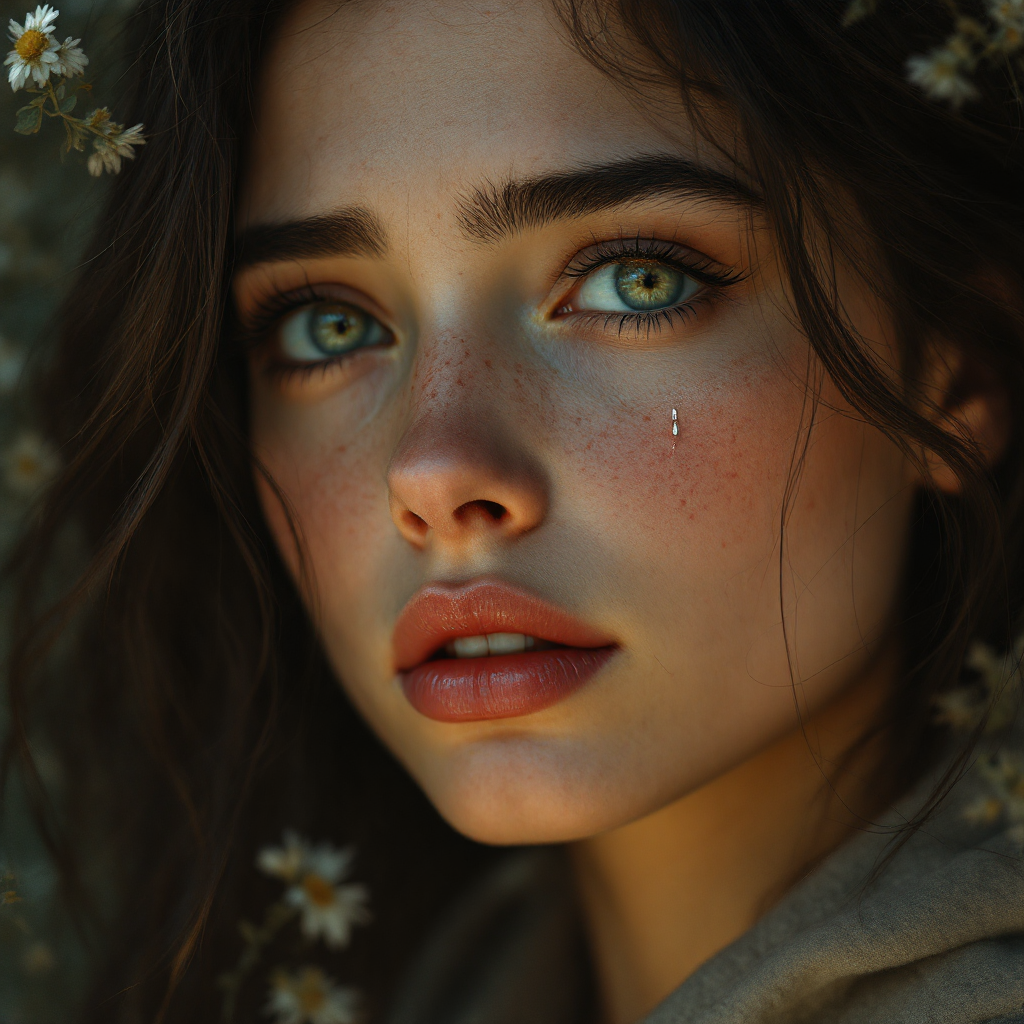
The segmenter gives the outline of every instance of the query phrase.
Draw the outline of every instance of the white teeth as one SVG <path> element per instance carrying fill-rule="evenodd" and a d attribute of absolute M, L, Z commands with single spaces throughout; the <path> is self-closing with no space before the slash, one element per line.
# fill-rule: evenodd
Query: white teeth
<path fill-rule="evenodd" d="M 445 649 L 447 654 L 460 658 L 469 658 L 493 655 L 518 653 L 534 649 L 536 642 L 534 637 L 516 633 L 494 633 L 485 635 L 458 638 L 446 644 Z"/>
<path fill-rule="evenodd" d="M 487 635 L 488 650 L 491 655 L 517 653 L 524 651 L 526 647 L 527 637 L 522 634 L 514 633 L 496 633 Z"/>
<path fill-rule="evenodd" d="M 461 637 L 454 640 L 451 645 L 454 654 L 460 658 L 466 658 L 486 656 L 489 652 L 487 637 L 482 635 L 468 637 Z"/>

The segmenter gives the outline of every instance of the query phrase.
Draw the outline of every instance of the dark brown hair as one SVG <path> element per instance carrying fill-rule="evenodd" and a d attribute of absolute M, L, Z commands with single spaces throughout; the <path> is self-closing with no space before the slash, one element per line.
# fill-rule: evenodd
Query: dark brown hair
<path fill-rule="evenodd" d="M 42 503 L 12 566 L 21 590 L 9 669 L 12 727 L 5 763 L 19 765 L 72 899 L 86 892 L 73 850 L 84 849 L 116 872 L 118 901 L 98 916 L 102 957 L 84 1020 L 207 1020 L 217 1013 L 214 978 L 237 957 L 236 921 L 262 894 L 251 866 L 255 849 L 289 825 L 361 846 L 357 872 L 373 888 L 377 921 L 356 944 L 352 970 L 371 994 L 386 994 L 424 923 L 452 888 L 487 856 L 450 832 L 353 713 L 329 673 L 259 512 L 246 433 L 246 377 L 240 354 L 227 342 L 235 194 L 261 52 L 286 5 L 275 0 L 147 0 L 131 20 L 134 86 L 127 120 L 145 122 L 151 141 L 115 183 L 96 237 L 60 318 L 59 339 L 38 394 L 66 467 Z M 905 677 L 884 724 L 894 741 L 886 773 L 895 795 L 921 773 L 937 747 L 930 709 L 934 695 L 956 684 L 965 647 L 974 636 L 1005 645 L 1020 605 L 1022 454 L 1020 418 L 998 467 L 990 471 L 969 438 L 941 430 L 922 412 L 915 380 L 930 338 L 948 337 L 1016 395 L 1024 384 L 1020 106 L 1013 83 L 998 68 L 986 73 L 982 99 L 958 111 L 929 100 L 905 81 L 905 59 L 942 40 L 944 6 L 894 1 L 877 16 L 847 30 L 840 0 L 564 0 L 557 6 L 582 52 L 634 90 L 652 79 L 676 83 L 698 127 L 718 146 L 734 130 L 741 169 L 759 191 L 792 286 L 794 304 L 824 368 L 853 407 L 917 458 L 923 448 L 938 453 L 964 481 L 958 496 L 920 496 L 902 619 L 908 637 Z M 832 269 L 839 259 L 856 265 L 891 313 L 905 356 L 899 380 L 881 371 L 852 332 L 836 299 Z M 53 603 L 41 587 L 56 544 L 72 524 L 84 531 L 89 563 Z M 56 799 L 46 793 L 30 757 L 30 739 L 45 734 L 65 758 L 71 783 Z M 54 644 L 69 633 L 74 643 L 60 666 L 52 666 Z M 400 865 L 409 836 L 416 836 L 417 859 Z"/>

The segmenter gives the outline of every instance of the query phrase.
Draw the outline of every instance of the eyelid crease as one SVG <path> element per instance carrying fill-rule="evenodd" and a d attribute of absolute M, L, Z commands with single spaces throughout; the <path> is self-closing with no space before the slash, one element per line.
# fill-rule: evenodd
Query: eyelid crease
<path fill-rule="evenodd" d="M 561 276 L 574 278 L 586 276 L 602 266 L 619 262 L 655 262 L 668 266 L 707 284 L 721 287 L 740 282 L 749 275 L 745 272 L 722 264 L 706 255 L 679 243 L 656 238 L 646 239 L 638 237 L 626 238 L 597 242 L 576 254 L 562 272 Z M 693 258 L 687 260 L 684 254 Z"/>
<path fill-rule="evenodd" d="M 374 305 L 349 294 L 350 289 L 327 283 L 318 285 L 305 285 L 282 292 L 272 291 L 251 302 L 246 311 L 237 310 L 238 331 L 236 339 L 247 351 L 264 343 L 268 334 L 284 316 L 305 306 L 329 303 L 345 304 L 359 309 L 377 321 L 390 336 L 394 333 L 372 307 Z M 336 294 L 340 290 L 345 291 L 344 295 Z"/>

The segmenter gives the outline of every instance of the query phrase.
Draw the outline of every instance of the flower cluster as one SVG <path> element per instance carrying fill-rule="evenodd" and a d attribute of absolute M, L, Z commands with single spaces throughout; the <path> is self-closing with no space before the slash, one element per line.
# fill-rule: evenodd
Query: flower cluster
<path fill-rule="evenodd" d="M 324 842 L 314 846 L 294 832 L 286 831 L 281 845 L 261 849 L 255 863 L 262 872 L 285 883 L 283 897 L 268 908 L 261 928 L 243 922 L 241 928 L 245 948 L 235 971 L 220 978 L 225 997 L 223 1018 L 230 1022 L 242 984 L 258 962 L 264 950 L 286 924 L 298 918 L 302 934 L 310 941 L 321 940 L 331 949 L 342 949 L 350 943 L 353 927 L 370 921 L 368 888 L 359 883 L 345 883 L 356 852 L 350 847 L 339 850 Z M 359 1000 L 356 990 L 341 986 L 317 967 L 305 967 L 294 973 L 279 969 L 272 974 L 266 1012 L 274 1017 L 276 1024 L 352 1024 L 357 1019 Z"/>
<path fill-rule="evenodd" d="M 318 968 L 307 967 L 294 974 L 279 969 L 272 976 L 270 993 L 265 1012 L 273 1016 L 278 1024 L 353 1024 L 357 1020 L 359 1005 L 357 993 L 352 989 L 338 986 Z"/>
<path fill-rule="evenodd" d="M 906 67 L 908 80 L 918 86 L 932 99 L 946 101 L 956 108 L 980 94 L 970 77 L 984 64 L 995 66 L 1013 61 L 1018 71 L 1024 69 L 1024 0 L 986 0 L 984 20 L 964 15 L 955 0 L 943 0 L 953 17 L 954 29 L 944 43 L 926 54 L 914 55 L 908 59 Z M 873 13 L 879 5 L 879 0 L 852 0 L 843 23 L 850 25 Z"/>
<path fill-rule="evenodd" d="M 288 884 L 284 899 L 286 903 L 300 912 L 302 932 L 310 939 L 322 938 L 330 948 L 339 948 L 349 945 L 352 926 L 369 921 L 367 888 L 360 884 L 338 885 L 347 875 L 355 854 L 352 847 L 337 851 L 327 843 L 312 847 L 293 832 L 285 832 L 283 846 L 263 849 L 257 860 L 258 867 L 267 874 L 279 878 Z"/>
<path fill-rule="evenodd" d="M 8 25 L 12 47 L 4 63 L 10 67 L 9 82 L 13 91 L 25 90 L 37 95 L 18 111 L 15 131 L 26 135 L 39 133 L 44 117 L 62 120 L 65 130 L 64 153 L 83 150 L 91 138 L 93 151 L 86 162 L 90 173 L 98 177 L 106 171 L 119 173 L 124 159 L 134 159 L 136 147 L 145 144 L 141 123 L 128 129 L 113 120 L 107 107 L 99 108 L 82 118 L 72 116 L 78 100 L 72 79 L 83 76 L 90 60 L 78 45 L 82 40 L 69 37 L 59 44 L 55 34 L 58 12 L 49 5 L 38 5 L 34 13 L 27 14 L 23 24 L 12 19 Z"/>

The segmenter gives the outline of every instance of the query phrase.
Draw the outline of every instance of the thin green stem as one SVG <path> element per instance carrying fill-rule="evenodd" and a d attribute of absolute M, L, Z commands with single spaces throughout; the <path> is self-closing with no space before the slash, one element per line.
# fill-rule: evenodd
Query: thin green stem
<path fill-rule="evenodd" d="M 240 957 L 235 970 L 220 977 L 218 983 L 224 993 L 222 1020 L 227 1024 L 233 1021 L 242 984 L 258 963 L 263 952 L 283 926 L 296 916 L 297 910 L 281 902 L 277 902 L 268 907 L 262 927 L 257 928 L 246 922 L 242 922 L 242 932 L 246 945 Z"/>

